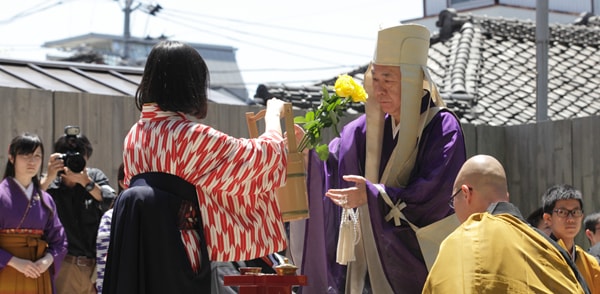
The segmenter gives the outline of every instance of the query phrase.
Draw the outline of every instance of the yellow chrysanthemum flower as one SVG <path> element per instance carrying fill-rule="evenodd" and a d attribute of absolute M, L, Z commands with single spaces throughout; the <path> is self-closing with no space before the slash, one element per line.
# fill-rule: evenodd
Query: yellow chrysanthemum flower
<path fill-rule="evenodd" d="M 367 98 L 367 94 L 363 87 L 356 82 L 353 78 L 346 74 L 339 76 L 334 85 L 334 89 L 336 94 L 341 97 L 351 97 L 353 102 L 365 102 Z"/>
<path fill-rule="evenodd" d="M 359 86 L 356 90 L 351 96 L 352 101 L 355 102 L 366 102 L 368 96 L 365 90 L 362 86 Z"/>
<path fill-rule="evenodd" d="M 367 94 L 364 88 L 354 80 L 351 76 L 345 74 L 339 76 L 334 85 L 335 94 L 331 95 L 325 85 L 322 90 L 323 96 L 322 101 L 318 108 L 312 111 L 308 111 L 304 116 L 295 117 L 294 122 L 302 125 L 305 130 L 305 134 L 298 146 L 298 150 L 302 151 L 306 148 L 314 149 L 322 160 L 326 160 L 328 156 L 328 146 L 322 142 L 321 130 L 324 128 L 333 127 L 335 134 L 338 135 L 337 125 L 348 107 L 349 102 L 366 102 Z"/>

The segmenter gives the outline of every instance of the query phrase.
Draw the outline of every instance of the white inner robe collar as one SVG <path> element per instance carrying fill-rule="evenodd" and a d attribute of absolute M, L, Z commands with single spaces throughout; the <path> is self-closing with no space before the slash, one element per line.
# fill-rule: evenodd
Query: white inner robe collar
<path fill-rule="evenodd" d="M 31 183 L 25 188 L 20 182 L 13 178 L 15 183 L 19 186 L 26 196 L 28 200 L 32 200 L 31 199 L 33 192 L 34 187 L 33 183 Z"/>
<path fill-rule="evenodd" d="M 392 133 L 393 139 L 397 139 L 396 138 L 399 132 L 400 128 L 400 124 L 396 125 L 395 121 L 393 116 L 390 115 L 391 121 Z"/>

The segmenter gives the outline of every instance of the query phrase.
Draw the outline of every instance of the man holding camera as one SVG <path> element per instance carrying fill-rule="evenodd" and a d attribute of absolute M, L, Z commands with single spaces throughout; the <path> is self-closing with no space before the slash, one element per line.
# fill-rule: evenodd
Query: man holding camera
<path fill-rule="evenodd" d="M 99 169 L 85 166 L 93 150 L 90 141 L 84 136 L 79 133 L 79 127 L 66 126 L 64 135 L 54 143 L 54 152 L 50 157 L 47 174 L 41 181 L 41 185 L 53 198 L 56 203 L 58 216 L 63 224 L 68 239 L 68 252 L 55 281 L 57 293 L 96 293 L 94 285 L 95 278 L 96 235 L 102 215 L 116 195 L 109 183 L 107 176 Z"/>

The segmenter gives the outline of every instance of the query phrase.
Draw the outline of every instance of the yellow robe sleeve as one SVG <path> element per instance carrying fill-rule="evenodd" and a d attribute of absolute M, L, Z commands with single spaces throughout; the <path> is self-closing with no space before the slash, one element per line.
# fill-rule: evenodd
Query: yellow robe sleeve
<path fill-rule="evenodd" d="M 573 273 L 558 250 L 540 234 L 511 214 L 503 214 L 493 215 L 486 212 L 473 215 L 453 232 L 441 245 L 439 254 L 426 281 L 423 293 L 584 293 Z"/>
<path fill-rule="evenodd" d="M 576 246 L 576 251 L 577 257 L 575 263 L 578 269 L 587 283 L 591 293 L 600 293 L 600 266 L 596 258 L 588 253 L 578 246 Z"/>

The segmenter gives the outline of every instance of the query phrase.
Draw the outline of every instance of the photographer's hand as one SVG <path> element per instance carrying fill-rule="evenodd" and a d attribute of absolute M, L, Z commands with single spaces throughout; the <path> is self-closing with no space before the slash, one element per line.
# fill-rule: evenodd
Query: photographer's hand
<path fill-rule="evenodd" d="M 75 173 L 66 167 L 65 168 L 65 173 L 62 177 L 70 182 L 78 184 L 82 186 L 82 187 L 86 187 L 89 183 L 93 183 L 93 188 L 87 192 L 92 196 L 92 197 L 98 201 L 102 201 L 103 199 L 101 190 L 99 186 L 91 179 L 87 173 L 87 167 L 81 173 Z"/>
<path fill-rule="evenodd" d="M 41 178 L 40 185 L 42 190 L 47 190 L 48 186 L 55 180 L 58 175 L 58 172 L 63 170 L 64 166 L 64 162 L 60 159 L 61 153 L 54 153 L 51 154 L 48 162 L 48 166 L 46 174 Z"/>

